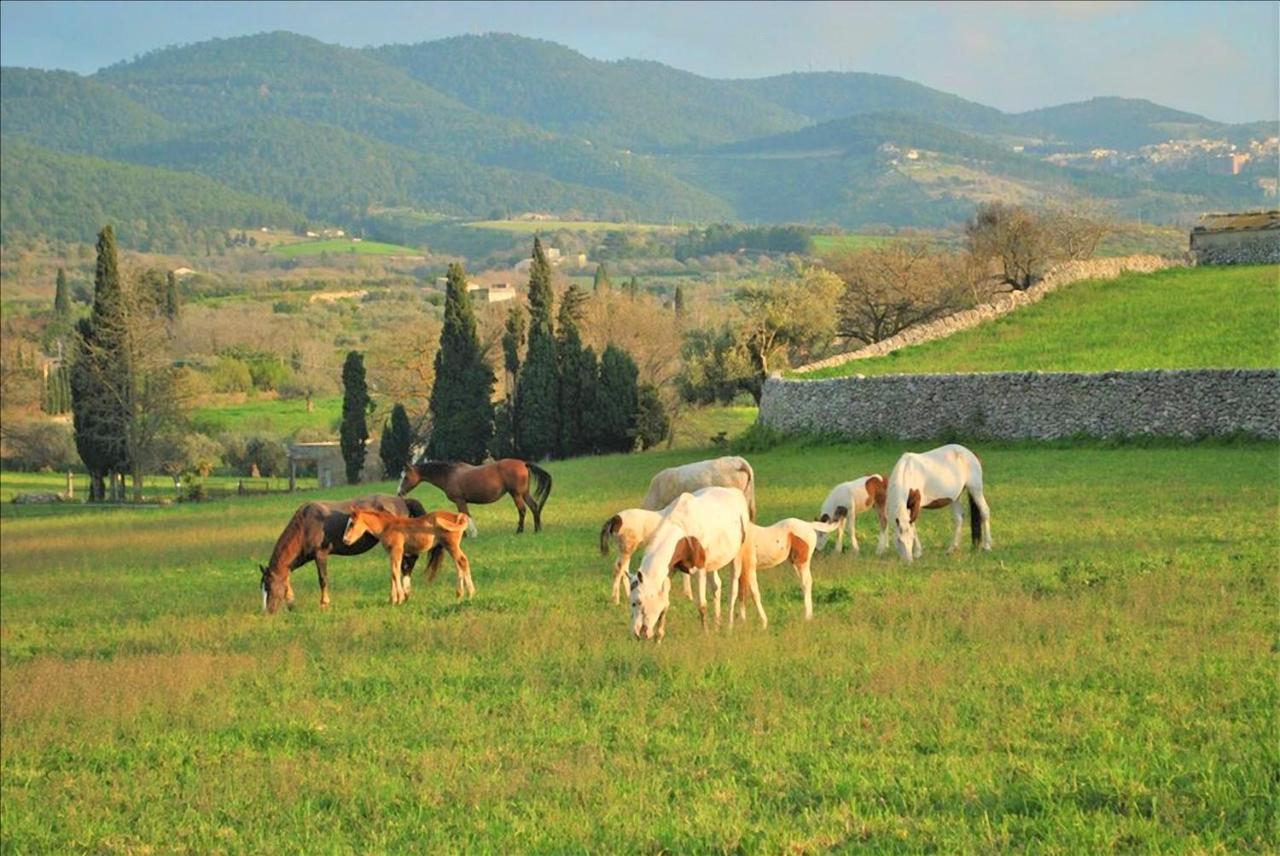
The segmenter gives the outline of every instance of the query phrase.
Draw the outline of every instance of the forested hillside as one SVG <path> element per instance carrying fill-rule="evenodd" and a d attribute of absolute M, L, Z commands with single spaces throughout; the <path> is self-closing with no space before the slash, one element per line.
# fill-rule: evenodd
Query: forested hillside
<path fill-rule="evenodd" d="M 574 218 L 701 223 L 740 220 L 869 226 L 942 227 L 964 219 L 981 199 L 1038 200 L 1069 195 L 1095 197 L 1117 214 L 1158 222 L 1184 222 L 1203 209 L 1267 204 L 1256 175 L 1213 175 L 1211 170 L 1099 169 L 1089 158 L 1090 147 L 1135 147 L 1172 138 L 1212 135 L 1244 145 L 1275 132 L 1275 122 L 1231 126 L 1143 101 L 1107 97 L 1013 115 L 902 78 L 856 73 L 791 74 L 756 80 L 713 80 L 649 61 L 596 61 L 555 43 L 505 35 L 468 36 L 427 43 L 356 50 L 281 31 L 162 49 L 88 76 L 5 67 L 0 112 L 6 143 L 4 240 L 20 235 L 91 236 L 105 214 L 131 220 L 120 236 L 124 245 L 176 249 L 198 231 L 251 227 L 265 217 L 286 228 L 306 218 L 341 226 L 379 224 L 378 211 L 393 209 L 425 217 L 484 218 L 536 211 Z M 1086 162 L 1050 163 L 1044 152 L 1081 151 Z"/>

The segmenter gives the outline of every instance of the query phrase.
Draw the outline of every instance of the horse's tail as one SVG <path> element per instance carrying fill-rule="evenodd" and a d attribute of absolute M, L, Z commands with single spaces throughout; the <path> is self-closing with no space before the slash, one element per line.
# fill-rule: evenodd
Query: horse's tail
<path fill-rule="evenodd" d="M 429 559 L 428 568 L 428 583 L 433 582 L 442 563 L 445 547 L 444 543 L 436 543 L 430 550 L 428 555 Z"/>
<path fill-rule="evenodd" d="M 741 463 L 747 477 L 747 482 L 744 492 L 747 499 L 749 516 L 750 522 L 755 522 L 756 518 L 756 507 L 754 477 L 754 473 L 750 464 L 744 459 L 740 458 Z"/>
<path fill-rule="evenodd" d="M 601 555 L 608 555 L 608 538 L 619 531 L 622 524 L 622 520 L 620 516 L 616 514 L 605 521 L 600 532 L 599 540 L 599 544 Z"/>
<path fill-rule="evenodd" d="M 973 496 L 971 490 L 968 494 L 968 500 L 969 506 L 972 544 L 976 547 L 981 542 L 983 520 L 981 512 Z"/>
<path fill-rule="evenodd" d="M 535 484 L 531 496 L 540 514 L 552 489 L 552 476 L 545 470 L 532 462 L 526 462 L 526 466 Z"/>

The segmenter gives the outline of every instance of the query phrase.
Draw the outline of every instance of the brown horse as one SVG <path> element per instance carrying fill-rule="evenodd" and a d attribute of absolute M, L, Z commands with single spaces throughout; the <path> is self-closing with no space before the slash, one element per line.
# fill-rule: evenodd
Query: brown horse
<path fill-rule="evenodd" d="M 371 509 L 357 508 L 352 510 L 343 537 L 343 543 L 349 545 L 370 534 L 377 537 L 389 554 L 391 569 L 391 604 L 401 604 L 408 600 L 411 579 L 400 571 L 405 557 L 429 552 L 428 583 L 435 579 L 445 550 L 449 551 L 457 570 L 457 597 L 474 596 L 475 588 L 471 577 L 469 561 L 461 549 L 460 543 L 470 520 L 466 514 L 436 511 L 414 519 Z"/>
<path fill-rule="evenodd" d="M 294 598 L 290 577 L 292 571 L 311 561 L 316 564 L 321 592 L 321 608 L 327 608 L 330 603 L 328 588 L 327 559 L 331 555 L 359 555 L 375 547 L 380 542 L 372 534 L 350 545 L 344 544 L 342 538 L 351 511 L 355 508 L 370 508 L 418 518 L 426 513 L 422 505 L 415 500 L 383 495 L 376 495 L 339 502 L 308 502 L 297 509 L 277 540 L 268 564 L 259 566 L 262 576 L 261 586 L 265 612 L 275 613 L 283 602 L 292 607 Z M 417 556 L 407 556 L 403 573 L 411 574 Z"/>
<path fill-rule="evenodd" d="M 478 466 L 459 462 L 425 461 L 407 466 L 403 471 L 396 495 L 403 497 L 424 480 L 440 488 L 461 513 L 468 514 L 468 503 L 487 504 L 497 501 L 504 494 L 511 495 L 519 514 L 517 533 L 524 532 L 526 507 L 532 510 L 536 532 L 541 530 L 541 513 L 552 487 L 551 475 L 539 466 L 516 459 L 502 459 Z M 536 482 L 534 492 L 530 492 L 530 481 Z"/>

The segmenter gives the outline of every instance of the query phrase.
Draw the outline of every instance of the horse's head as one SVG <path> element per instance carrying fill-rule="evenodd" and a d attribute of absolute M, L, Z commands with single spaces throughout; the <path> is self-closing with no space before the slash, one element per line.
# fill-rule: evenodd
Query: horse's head
<path fill-rule="evenodd" d="M 277 612 L 282 604 L 287 604 L 291 609 L 293 604 L 289 597 L 290 593 L 287 569 L 279 572 L 273 572 L 272 566 L 260 564 L 261 580 L 260 586 L 263 600 L 263 611 L 268 614 L 273 614 Z"/>
<path fill-rule="evenodd" d="M 355 544 L 369 529 L 366 520 L 365 514 L 359 509 L 353 509 L 349 516 L 343 533 L 342 540 L 345 545 L 349 546 Z"/>
<path fill-rule="evenodd" d="M 673 529 L 662 537 L 655 538 L 631 583 L 632 632 L 635 639 L 643 640 L 651 638 L 660 642 L 665 633 L 665 615 L 669 607 L 670 577 L 675 572 L 690 573 L 706 566 L 706 556 L 703 546 L 695 537 L 681 535 L 679 529 Z"/>
<path fill-rule="evenodd" d="M 893 522 L 895 529 L 895 547 L 901 558 L 908 563 L 912 563 L 914 556 L 914 544 L 916 537 L 916 525 L 921 509 L 921 491 L 913 488 L 906 493 L 905 500 L 900 499 L 896 506 L 887 510 L 893 515 Z"/>
<path fill-rule="evenodd" d="M 417 466 L 413 464 L 408 464 L 402 472 L 397 490 L 397 496 L 403 497 L 415 488 L 422 481 L 422 477 L 419 472 Z"/>

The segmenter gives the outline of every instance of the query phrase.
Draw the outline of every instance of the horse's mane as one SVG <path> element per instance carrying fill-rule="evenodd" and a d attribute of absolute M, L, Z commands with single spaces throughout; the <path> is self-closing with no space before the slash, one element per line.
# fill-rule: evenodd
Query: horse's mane
<path fill-rule="evenodd" d="M 297 509 L 276 541 L 267 568 L 273 572 L 279 562 L 287 563 L 300 553 L 303 540 L 305 515 L 312 504 L 307 503 Z"/>
<path fill-rule="evenodd" d="M 444 476 L 448 476 L 460 467 L 459 462 L 454 462 L 431 460 L 424 460 L 414 464 L 414 467 L 422 478 L 427 478 Z"/>

